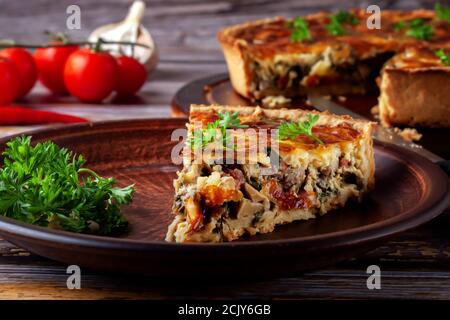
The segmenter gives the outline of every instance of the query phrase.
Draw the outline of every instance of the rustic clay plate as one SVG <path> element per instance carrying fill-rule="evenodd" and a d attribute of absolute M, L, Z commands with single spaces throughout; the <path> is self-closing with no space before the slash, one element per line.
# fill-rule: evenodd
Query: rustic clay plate
<path fill-rule="evenodd" d="M 174 129 L 184 127 L 184 120 L 179 119 L 110 122 L 78 125 L 36 132 L 32 134 L 34 142 L 50 140 L 84 155 L 89 160 L 88 165 L 106 176 L 115 176 L 121 185 L 135 183 L 137 192 L 133 204 L 124 210 L 130 222 L 129 233 L 119 238 L 91 236 L 47 229 L 26 224 L 0 216 L 0 235 L 9 241 L 34 253 L 69 264 L 74 264 L 103 271 L 156 276 L 182 277 L 192 279 L 211 279 L 206 275 L 214 275 L 213 279 L 229 276 L 237 277 L 254 276 L 288 276 L 307 270 L 327 265 L 351 257 L 366 250 L 383 238 L 420 225 L 440 214 L 449 203 L 449 180 L 434 164 L 415 154 L 390 145 L 375 144 L 376 164 L 376 189 L 360 204 L 354 204 L 326 215 L 315 220 L 298 222 L 279 227 L 271 234 L 248 237 L 236 242 L 217 244 L 175 244 L 162 241 L 171 218 L 170 212 L 173 192 L 172 181 L 179 167 L 172 164 L 170 154 L 177 141 L 171 141 L 171 134 Z M 0 150 L 4 149 L 7 138 L 0 140 Z"/>

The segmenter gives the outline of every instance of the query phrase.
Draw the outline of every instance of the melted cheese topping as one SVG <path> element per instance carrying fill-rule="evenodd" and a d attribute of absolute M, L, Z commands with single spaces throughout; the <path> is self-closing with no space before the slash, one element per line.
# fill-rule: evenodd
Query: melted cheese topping
<path fill-rule="evenodd" d="M 313 127 L 312 132 L 316 136 L 327 145 L 354 140 L 360 136 L 361 132 L 353 127 L 348 123 L 341 123 L 335 126 L 323 125 L 317 125 Z M 280 151 L 289 152 L 297 148 L 306 149 L 313 149 L 321 146 L 315 140 L 305 135 L 299 135 L 293 140 L 286 140 L 280 141 Z M 239 118 L 242 124 L 247 125 L 251 128 L 256 130 L 263 129 L 277 129 L 280 124 L 287 120 L 281 119 L 271 119 L 261 118 L 257 121 L 251 121 L 251 118 L 239 115 Z M 219 119 L 216 113 L 213 111 L 207 112 L 204 111 L 200 112 L 191 112 L 190 117 L 190 123 L 201 122 L 204 128 L 208 123 Z M 269 138 L 267 142 L 271 142 Z"/>
<path fill-rule="evenodd" d="M 394 56 L 388 63 L 386 67 L 389 68 L 389 67 L 407 69 L 434 68 L 432 67 L 449 68 L 450 70 L 450 67 L 445 65 L 441 60 L 435 53 L 436 50 L 432 50 L 425 48 L 409 48 L 401 54 Z M 443 51 L 448 54 L 450 50 Z"/>
<path fill-rule="evenodd" d="M 323 12 L 304 17 L 308 24 L 312 40 L 294 43 L 290 39 L 292 31 L 288 26 L 289 21 L 282 18 L 261 24 L 256 24 L 237 29 L 233 35 L 236 40 L 244 40 L 250 52 L 257 58 L 270 58 L 279 54 L 300 53 L 314 53 L 319 54 L 329 46 L 342 47 L 349 46 L 353 50 L 341 50 L 337 51 L 340 56 L 334 58 L 339 60 L 350 58 L 351 51 L 355 51 L 360 59 L 369 58 L 381 52 L 398 52 L 407 47 L 424 47 L 429 46 L 438 47 L 444 45 L 448 46 L 450 39 L 450 26 L 448 22 L 437 20 L 434 11 L 424 10 L 419 10 L 407 12 L 385 10 L 381 11 L 381 29 L 368 29 L 366 23 L 370 15 L 362 9 L 350 10 L 359 20 L 359 24 L 353 25 L 346 23 L 342 24 L 346 34 L 339 36 L 331 36 L 326 27 L 330 20 L 330 14 Z M 419 40 L 405 35 L 407 28 L 397 31 L 394 26 L 401 21 L 408 21 L 414 19 L 425 19 L 434 29 L 434 37 L 428 41 Z"/>

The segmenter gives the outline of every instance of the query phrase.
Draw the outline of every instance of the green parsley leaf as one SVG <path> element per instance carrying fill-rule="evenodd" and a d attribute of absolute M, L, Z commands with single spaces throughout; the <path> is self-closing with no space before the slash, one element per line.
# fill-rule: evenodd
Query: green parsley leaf
<path fill-rule="evenodd" d="M 428 40 L 432 38 L 434 34 L 434 31 L 431 25 L 427 24 L 425 20 L 424 19 L 416 18 L 418 19 L 413 19 L 407 22 L 407 28 L 408 28 L 405 33 L 407 36 L 422 40 Z M 399 31 L 405 27 L 405 25 L 406 25 L 404 21 L 401 21 L 395 25 L 394 28 L 397 31 Z"/>
<path fill-rule="evenodd" d="M 305 135 L 315 140 L 320 144 L 324 144 L 325 143 L 312 133 L 312 129 L 314 125 L 319 119 L 319 114 L 314 115 L 308 114 L 305 121 L 293 122 L 286 122 L 282 123 L 279 127 L 278 135 L 280 140 L 284 140 L 288 139 L 293 140 L 300 135 Z"/>
<path fill-rule="evenodd" d="M 289 23 L 289 27 L 290 29 L 291 27 L 292 31 L 290 38 L 292 42 L 301 42 L 305 40 L 309 40 L 312 38 L 309 30 L 308 23 L 301 17 L 296 17 L 293 21 Z"/>
<path fill-rule="evenodd" d="M 343 26 L 334 19 L 331 20 L 331 21 L 326 27 L 329 33 L 334 36 L 340 36 L 345 34 L 345 30 L 344 30 Z"/>
<path fill-rule="evenodd" d="M 444 20 L 450 22 L 450 8 L 444 6 L 439 3 L 436 3 L 434 7 L 437 16 L 440 20 Z"/>
<path fill-rule="evenodd" d="M 336 20 L 340 23 L 348 23 L 352 25 L 356 25 L 359 23 L 359 19 L 353 14 L 349 12 L 345 11 L 340 11 L 334 15 Z"/>
<path fill-rule="evenodd" d="M 443 64 L 447 66 L 450 66 L 450 53 L 448 53 L 446 54 L 443 49 L 441 49 L 436 51 L 435 50 L 435 55 L 440 59 Z"/>
<path fill-rule="evenodd" d="M 191 139 L 191 148 L 195 150 L 196 149 L 201 149 L 211 142 L 214 141 L 217 131 L 219 127 L 219 120 L 214 120 L 216 121 L 210 122 L 208 123 L 206 129 L 198 130 L 194 130 L 193 135 Z"/>
<path fill-rule="evenodd" d="M 218 117 L 220 118 L 219 123 L 219 127 L 228 129 L 235 128 L 248 128 L 248 125 L 242 125 L 238 117 L 239 116 L 239 112 L 233 112 L 235 113 L 231 114 L 228 112 L 223 112 L 225 113 L 218 112 Z"/>
<path fill-rule="evenodd" d="M 191 148 L 195 150 L 196 149 L 201 149 L 205 147 L 210 143 L 214 141 L 219 129 L 223 139 L 223 144 L 225 147 L 229 138 L 226 131 L 228 129 L 239 129 L 248 128 L 248 125 L 242 125 L 238 117 L 239 113 L 235 112 L 232 114 L 228 112 L 223 112 L 225 113 L 218 112 L 219 119 L 208 123 L 206 129 L 198 130 L 194 130 L 193 135 L 191 139 Z"/>
<path fill-rule="evenodd" d="M 394 24 L 394 31 L 398 32 L 402 30 L 406 26 L 404 21 L 399 21 L 398 23 Z"/>
<path fill-rule="evenodd" d="M 345 30 L 343 26 L 343 24 L 347 24 L 356 25 L 359 23 L 359 19 L 353 14 L 349 12 L 345 11 L 340 11 L 335 14 L 331 16 L 330 17 L 330 23 L 326 25 L 326 27 L 329 33 L 334 36 L 338 36 L 343 35 L 345 34 Z"/>
<path fill-rule="evenodd" d="M 128 224 L 126 219 L 120 212 L 121 206 L 131 202 L 134 190 L 132 185 L 124 188 L 116 188 L 114 178 L 103 178 L 90 169 L 83 167 L 86 161 L 81 155 L 77 156 L 65 148 L 61 148 L 49 141 L 36 144 L 33 148 L 30 137 L 21 136 L 8 142 L 7 147 L 3 154 L 4 165 L 0 170 L 0 214 L 25 222 L 42 226 L 48 226 L 74 232 L 91 233 L 102 235 L 124 232 Z"/>

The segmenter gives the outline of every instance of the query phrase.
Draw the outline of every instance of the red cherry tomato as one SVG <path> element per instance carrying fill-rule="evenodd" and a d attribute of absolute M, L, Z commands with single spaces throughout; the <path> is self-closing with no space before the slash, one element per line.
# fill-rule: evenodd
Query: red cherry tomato
<path fill-rule="evenodd" d="M 0 56 L 0 105 L 7 105 L 15 100 L 19 92 L 20 85 L 19 74 L 16 65 L 10 59 L 2 58 Z"/>
<path fill-rule="evenodd" d="M 64 82 L 69 92 L 83 102 L 100 102 L 112 93 L 116 86 L 118 74 L 118 66 L 116 60 L 109 53 L 103 52 L 96 52 L 90 49 L 80 49 L 70 55 L 66 63 L 64 70 Z"/>
<path fill-rule="evenodd" d="M 64 70 L 65 64 L 68 58 L 74 51 L 78 50 L 78 46 L 65 46 L 63 47 L 57 47 L 41 48 L 36 50 L 33 55 L 39 72 L 39 79 L 43 85 L 49 89 L 53 94 L 66 94 L 68 91 L 64 83 Z"/>
<path fill-rule="evenodd" d="M 0 57 L 8 58 L 14 62 L 16 66 L 18 73 L 20 81 L 20 85 L 19 92 L 16 98 L 20 98 L 24 96 L 32 89 L 35 84 L 37 80 L 37 69 L 36 65 L 32 56 L 29 52 L 24 49 L 20 48 L 9 48 L 0 51 Z"/>
<path fill-rule="evenodd" d="M 123 56 L 119 56 L 117 60 L 119 67 L 119 73 L 118 82 L 116 90 L 118 94 L 123 95 L 132 95 L 139 91 L 147 79 L 147 72 L 144 66 L 140 62 L 135 59 L 131 57 Z"/>

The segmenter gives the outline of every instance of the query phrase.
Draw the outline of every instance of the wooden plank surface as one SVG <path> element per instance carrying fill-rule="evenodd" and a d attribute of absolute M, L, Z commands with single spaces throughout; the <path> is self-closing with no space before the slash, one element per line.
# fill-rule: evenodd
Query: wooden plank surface
<path fill-rule="evenodd" d="M 181 284 L 162 284 L 151 280 L 102 275 L 88 270 L 82 270 L 82 290 L 68 290 L 66 286 L 66 266 L 34 255 L 0 239 L 0 299 L 96 299 L 115 298 L 119 299 L 166 298 L 298 298 L 305 299 L 390 298 L 394 299 L 411 298 L 450 299 L 450 214 L 444 214 L 436 220 L 416 230 L 401 234 L 361 257 L 324 270 L 319 270 L 295 277 L 243 283 L 185 286 Z M 48 95 L 43 87 L 37 86 L 30 96 L 23 102 L 36 108 L 58 111 L 86 117 L 96 121 L 129 118 L 170 117 L 170 103 L 174 93 L 185 83 L 193 79 L 226 71 L 221 52 L 215 37 L 217 30 L 224 26 L 248 20 L 276 15 L 293 16 L 324 9 L 331 10 L 356 6 L 366 1 L 298 0 L 275 1 L 263 0 L 235 1 L 229 0 L 210 1 L 193 0 L 149 0 L 144 22 L 154 37 L 161 53 L 161 60 L 157 70 L 153 73 L 137 99 L 125 102 L 112 99 L 100 105 L 81 105 L 71 98 L 57 99 Z M 85 0 L 38 0 L 28 1 L 0 0 L 0 38 L 9 38 L 36 43 L 45 40 L 42 30 L 65 31 L 65 9 L 70 4 L 78 4 L 82 11 L 82 29 L 68 32 L 74 39 L 80 39 L 88 35 L 91 30 L 100 25 L 120 20 L 125 14 L 130 0 L 104 0 L 100 2 Z M 366 286 L 366 268 L 373 264 L 379 265 L 382 272 L 382 290 L 368 290 Z M 383 8 L 403 8 L 430 7 L 435 1 L 373 1 Z M 32 129 L 28 127 L 0 127 L 0 136 Z"/>
<path fill-rule="evenodd" d="M 107 276 L 84 270 L 82 272 L 82 290 L 68 290 L 66 286 L 66 266 L 33 255 L 6 242 L 0 242 L 0 298 L 51 299 L 55 298 L 72 299 L 138 299 L 187 298 L 201 299 L 236 298 L 263 298 L 286 299 L 290 298 L 313 299 L 346 299 L 350 298 L 361 299 L 373 298 L 380 299 L 403 299 L 407 298 L 420 299 L 450 299 L 450 244 L 447 230 L 450 223 L 450 215 L 445 215 L 427 225 L 396 237 L 363 256 L 328 269 L 311 272 L 298 277 L 246 282 L 204 284 L 196 282 L 195 286 L 182 283 L 163 283 L 150 279 L 134 278 L 115 276 Z M 381 268 L 381 290 L 368 290 L 366 286 L 367 277 L 366 268 L 374 263 Z"/>

